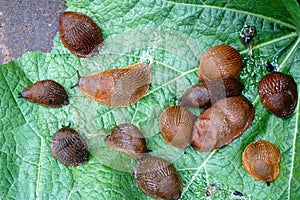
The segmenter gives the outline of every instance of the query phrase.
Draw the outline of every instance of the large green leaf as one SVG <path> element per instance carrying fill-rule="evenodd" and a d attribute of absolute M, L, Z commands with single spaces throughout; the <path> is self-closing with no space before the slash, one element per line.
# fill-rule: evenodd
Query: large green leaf
<path fill-rule="evenodd" d="M 271 114 L 262 107 L 257 90 L 258 81 L 267 73 L 264 62 L 270 61 L 278 70 L 293 76 L 300 91 L 300 64 L 299 7 L 294 0 L 257 1 L 251 0 L 209 1 L 159 1 L 139 0 L 131 1 L 102 1 L 98 0 L 82 1 L 68 0 L 67 4 L 70 11 L 80 11 L 92 17 L 100 25 L 105 43 L 98 57 L 87 59 L 79 59 L 64 48 L 57 35 L 52 52 L 47 54 L 39 52 L 27 53 L 16 61 L 0 66 L 0 87 L 1 95 L 0 125 L 1 129 L 0 140 L 0 199 L 150 199 L 138 189 L 132 173 L 136 161 L 124 154 L 115 152 L 107 148 L 103 142 L 103 135 L 107 134 L 116 125 L 127 122 L 133 123 L 139 127 L 147 139 L 147 145 L 153 154 L 167 159 L 172 162 L 181 175 L 184 185 L 182 199 L 205 199 L 205 188 L 209 185 L 214 185 L 211 199 L 233 199 L 239 197 L 232 195 L 235 190 L 242 192 L 247 199 L 298 199 L 300 195 L 300 157 L 299 118 L 300 106 L 298 101 L 296 110 L 290 118 L 283 120 Z M 243 55 L 244 67 L 241 78 L 245 85 L 244 96 L 255 106 L 255 118 L 251 126 L 244 134 L 227 146 L 209 153 L 197 152 L 191 147 L 184 153 L 166 145 L 159 133 L 157 119 L 163 109 L 176 103 L 175 98 L 179 98 L 188 87 L 198 82 L 197 71 L 200 56 L 210 47 L 223 43 L 233 46 Z M 152 83 L 148 92 L 138 103 L 126 108 L 110 109 L 84 97 L 77 87 L 71 91 L 70 86 L 77 81 L 76 70 L 85 75 L 111 68 L 123 67 L 139 61 L 153 61 Z M 246 145 L 259 139 L 267 139 L 276 145 L 281 153 L 280 174 L 277 180 L 268 187 L 261 182 L 255 180 L 246 173 L 241 163 L 242 152 Z M 80 132 L 88 143 L 91 152 L 90 161 L 78 167 L 67 167 L 61 164 L 51 156 L 49 146 L 52 136 L 63 125 L 71 123 L 72 127 Z M 53 109 L 39 106 L 18 98 L 18 93 L 32 83 L 44 79 L 53 79 L 65 86 L 70 97 L 70 105 L 59 109 Z M 248 49 L 240 42 L 239 34 L 244 25 L 256 25 L 258 35 L 254 38 L 253 59 L 248 54 Z M 201 110 L 192 109 L 195 114 L 199 114 Z"/>

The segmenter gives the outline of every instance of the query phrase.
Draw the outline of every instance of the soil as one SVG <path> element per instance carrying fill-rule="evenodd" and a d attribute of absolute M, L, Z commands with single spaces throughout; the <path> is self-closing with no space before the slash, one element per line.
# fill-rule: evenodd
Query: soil
<path fill-rule="evenodd" d="M 66 10 L 66 5 L 64 0 L 41 0 L 37 1 L 29 0 L 0 0 L 0 65 L 16 59 L 26 52 L 31 51 L 35 51 L 50 52 L 53 45 L 53 39 L 57 33 L 59 14 Z"/>

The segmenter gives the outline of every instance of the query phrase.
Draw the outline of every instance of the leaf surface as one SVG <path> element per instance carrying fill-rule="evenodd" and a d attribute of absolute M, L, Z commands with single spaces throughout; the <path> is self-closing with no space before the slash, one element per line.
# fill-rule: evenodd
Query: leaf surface
<path fill-rule="evenodd" d="M 141 192 L 137 186 L 132 173 L 136 160 L 125 155 L 108 149 L 103 142 L 103 136 L 107 134 L 117 125 L 123 123 L 132 123 L 138 126 L 147 139 L 147 148 L 152 150 L 152 154 L 162 157 L 172 162 L 181 175 L 184 185 L 182 199 L 205 199 L 209 189 L 212 195 L 210 199 L 240 199 L 232 193 L 239 190 L 245 199 L 297 199 L 300 195 L 300 176 L 299 101 L 294 113 L 290 118 L 283 120 L 272 115 L 261 105 L 257 90 L 258 81 L 268 73 L 264 63 L 270 61 L 279 71 L 292 75 L 297 83 L 299 94 L 300 86 L 300 60 L 299 7 L 296 1 L 255 1 L 247 0 L 215 1 L 211 0 L 205 1 L 148 1 L 144 0 L 126 1 L 102 1 L 98 0 L 82 1 L 68 0 L 68 11 L 79 11 L 93 18 L 99 26 L 105 42 L 99 56 L 87 59 L 81 59 L 71 54 L 62 44 L 58 36 L 54 40 L 54 46 L 51 53 L 31 52 L 24 55 L 16 61 L 0 66 L 0 89 L 1 93 L 0 124 L 0 178 L 0 199 L 152 199 Z M 184 153 L 165 144 L 158 130 L 158 117 L 165 108 L 176 103 L 176 98 L 180 98 L 187 88 L 198 83 L 197 72 L 200 57 L 207 49 L 218 44 L 227 44 L 236 48 L 243 57 L 243 70 L 240 77 L 245 85 L 243 96 L 255 106 L 255 118 L 249 129 L 229 145 L 209 153 L 197 152 L 191 147 Z M 120 68 L 140 61 L 145 62 L 152 61 L 152 84 L 147 94 L 134 105 L 124 108 L 110 109 L 84 97 L 78 88 L 70 89 L 77 81 L 76 69 L 84 76 L 112 68 Z M 280 175 L 269 187 L 262 183 L 253 179 L 244 169 L 241 162 L 243 149 L 250 143 L 259 139 L 266 139 L 275 144 L 281 152 Z M 51 138 L 62 125 L 70 124 L 87 140 L 91 152 L 90 161 L 78 167 L 65 167 L 53 158 L 49 150 Z M 52 79 L 62 84 L 66 89 L 70 97 L 70 105 L 59 109 L 53 109 L 39 106 L 18 98 L 19 92 L 32 83 L 44 79 Z M 239 34 L 244 25 L 254 25 L 258 31 L 253 43 L 253 59 L 248 55 L 249 50 L 242 44 Z M 195 114 L 199 114 L 202 110 L 190 109 Z"/>

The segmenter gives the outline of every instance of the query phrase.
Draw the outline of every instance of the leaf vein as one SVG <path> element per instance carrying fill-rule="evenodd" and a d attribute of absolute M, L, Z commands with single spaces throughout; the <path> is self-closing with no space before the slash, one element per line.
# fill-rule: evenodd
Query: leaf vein
<path fill-rule="evenodd" d="M 238 13 L 250 16 L 254 16 L 255 17 L 264 19 L 275 22 L 276 23 L 281 24 L 285 26 L 293 29 L 296 30 L 296 28 L 294 25 L 281 21 L 277 19 L 259 14 L 250 12 L 249 11 L 239 10 L 231 8 L 221 7 L 209 5 L 198 5 L 194 4 L 182 3 L 175 2 L 168 0 L 163 0 L 166 2 L 179 5 L 188 6 L 198 7 L 202 8 L 215 9 L 219 10 L 232 12 L 234 13 Z"/>

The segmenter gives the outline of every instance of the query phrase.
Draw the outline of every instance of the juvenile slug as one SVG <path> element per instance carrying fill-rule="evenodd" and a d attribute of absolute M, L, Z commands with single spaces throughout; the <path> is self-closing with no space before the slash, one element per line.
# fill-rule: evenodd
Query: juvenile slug
<path fill-rule="evenodd" d="M 241 30 L 240 35 L 240 36 L 242 40 L 244 45 L 247 46 L 252 46 L 252 42 L 253 38 L 257 35 L 256 27 L 254 26 L 247 26 L 249 27 L 245 27 Z"/>
<path fill-rule="evenodd" d="M 27 87 L 20 93 L 19 98 L 23 98 L 29 101 L 30 102 L 36 103 L 40 105 L 55 108 L 59 108 L 63 106 L 65 106 L 69 104 L 68 96 L 66 90 L 58 83 L 52 80 L 43 80 L 35 83 Z"/>
<path fill-rule="evenodd" d="M 280 153 L 278 149 L 275 145 L 270 142 L 266 140 L 259 140 L 257 141 L 249 144 L 245 149 L 242 156 L 242 162 L 245 169 L 254 179 L 261 181 L 265 183 L 269 186 L 270 182 L 274 181 L 278 176 L 280 171 L 279 167 L 280 159 Z"/>
<path fill-rule="evenodd" d="M 50 150 L 52 154 L 58 161 L 67 166 L 78 166 L 82 164 L 83 163 L 88 161 L 88 154 L 89 154 L 87 146 L 85 142 L 79 134 L 74 130 L 69 127 L 66 126 L 58 130 L 53 137 L 50 146 Z"/>
<path fill-rule="evenodd" d="M 202 55 L 200 59 L 200 65 L 198 69 L 198 72 L 199 80 L 203 82 L 210 80 L 221 78 L 223 79 L 226 78 L 234 78 L 238 76 L 241 72 L 242 70 L 242 60 L 240 55 L 238 51 L 234 48 L 228 45 L 222 44 L 224 45 L 218 45 L 211 48 Z"/>
<path fill-rule="evenodd" d="M 208 151 L 219 148 L 223 146 L 227 145 L 244 132 L 251 124 L 253 120 L 254 116 L 254 110 L 253 106 L 246 101 L 243 97 L 237 96 L 233 96 L 235 97 L 230 97 L 220 100 L 210 107 L 204 110 L 199 116 L 195 122 L 193 128 L 193 139 L 192 144 L 195 149 L 201 151 Z"/>
<path fill-rule="evenodd" d="M 102 42 L 102 36 L 99 28 L 97 24 L 89 17 L 79 12 L 65 12 L 60 15 L 59 21 L 59 25 L 58 30 L 59 30 L 60 38 L 64 46 L 70 51 L 77 56 L 84 58 L 93 56 L 97 55 L 97 47 L 99 47 Z"/>
<path fill-rule="evenodd" d="M 110 134 L 111 135 L 107 135 L 104 139 L 107 145 L 111 148 L 116 151 L 123 152 L 134 158 L 139 158 L 143 157 L 144 154 L 148 152 L 147 150 L 145 138 L 136 126 L 132 124 L 121 124 L 113 129 Z"/>
<path fill-rule="evenodd" d="M 192 128 L 194 119 L 194 115 L 188 110 L 181 106 L 175 105 L 167 108 L 162 112 L 159 118 L 159 125 L 160 131 L 166 143 L 172 146 L 174 146 L 182 150 L 183 150 L 189 146 L 190 146 L 192 137 Z"/>
<path fill-rule="evenodd" d="M 276 72 L 277 71 L 275 67 L 269 62 L 266 62 L 265 65 L 268 72 Z"/>
<path fill-rule="evenodd" d="M 209 80 L 203 83 L 197 84 L 188 89 L 183 95 L 181 99 L 181 105 L 185 106 L 194 107 L 198 108 L 199 107 L 207 106 L 212 104 L 211 100 L 213 100 L 213 103 L 223 98 L 227 97 L 236 96 L 240 95 L 243 89 L 243 85 L 241 81 L 235 78 L 228 78 L 224 79 L 219 79 Z"/>
<path fill-rule="evenodd" d="M 272 113 L 279 117 L 284 118 L 290 117 L 295 110 L 298 98 L 297 90 L 297 86 L 294 80 L 291 76 L 284 74 L 280 72 L 274 72 L 263 77 L 260 81 L 258 85 L 258 90 L 260 97 L 261 102 L 264 107 Z"/>
<path fill-rule="evenodd" d="M 182 182 L 181 178 L 173 165 L 167 161 L 161 158 L 155 157 L 146 156 L 139 160 L 135 168 L 134 175 L 140 189 L 146 194 L 150 196 L 155 199 L 176 200 L 180 198 L 183 189 Z"/>
<path fill-rule="evenodd" d="M 106 70 L 102 72 L 93 75 L 82 77 L 78 74 L 78 81 L 72 88 L 76 86 L 80 86 L 80 89 L 85 96 L 94 100 L 104 105 L 112 108 L 129 106 L 137 102 L 141 98 L 145 95 L 149 88 L 151 81 L 151 65 L 143 63 L 137 63 L 123 68 Z"/>

